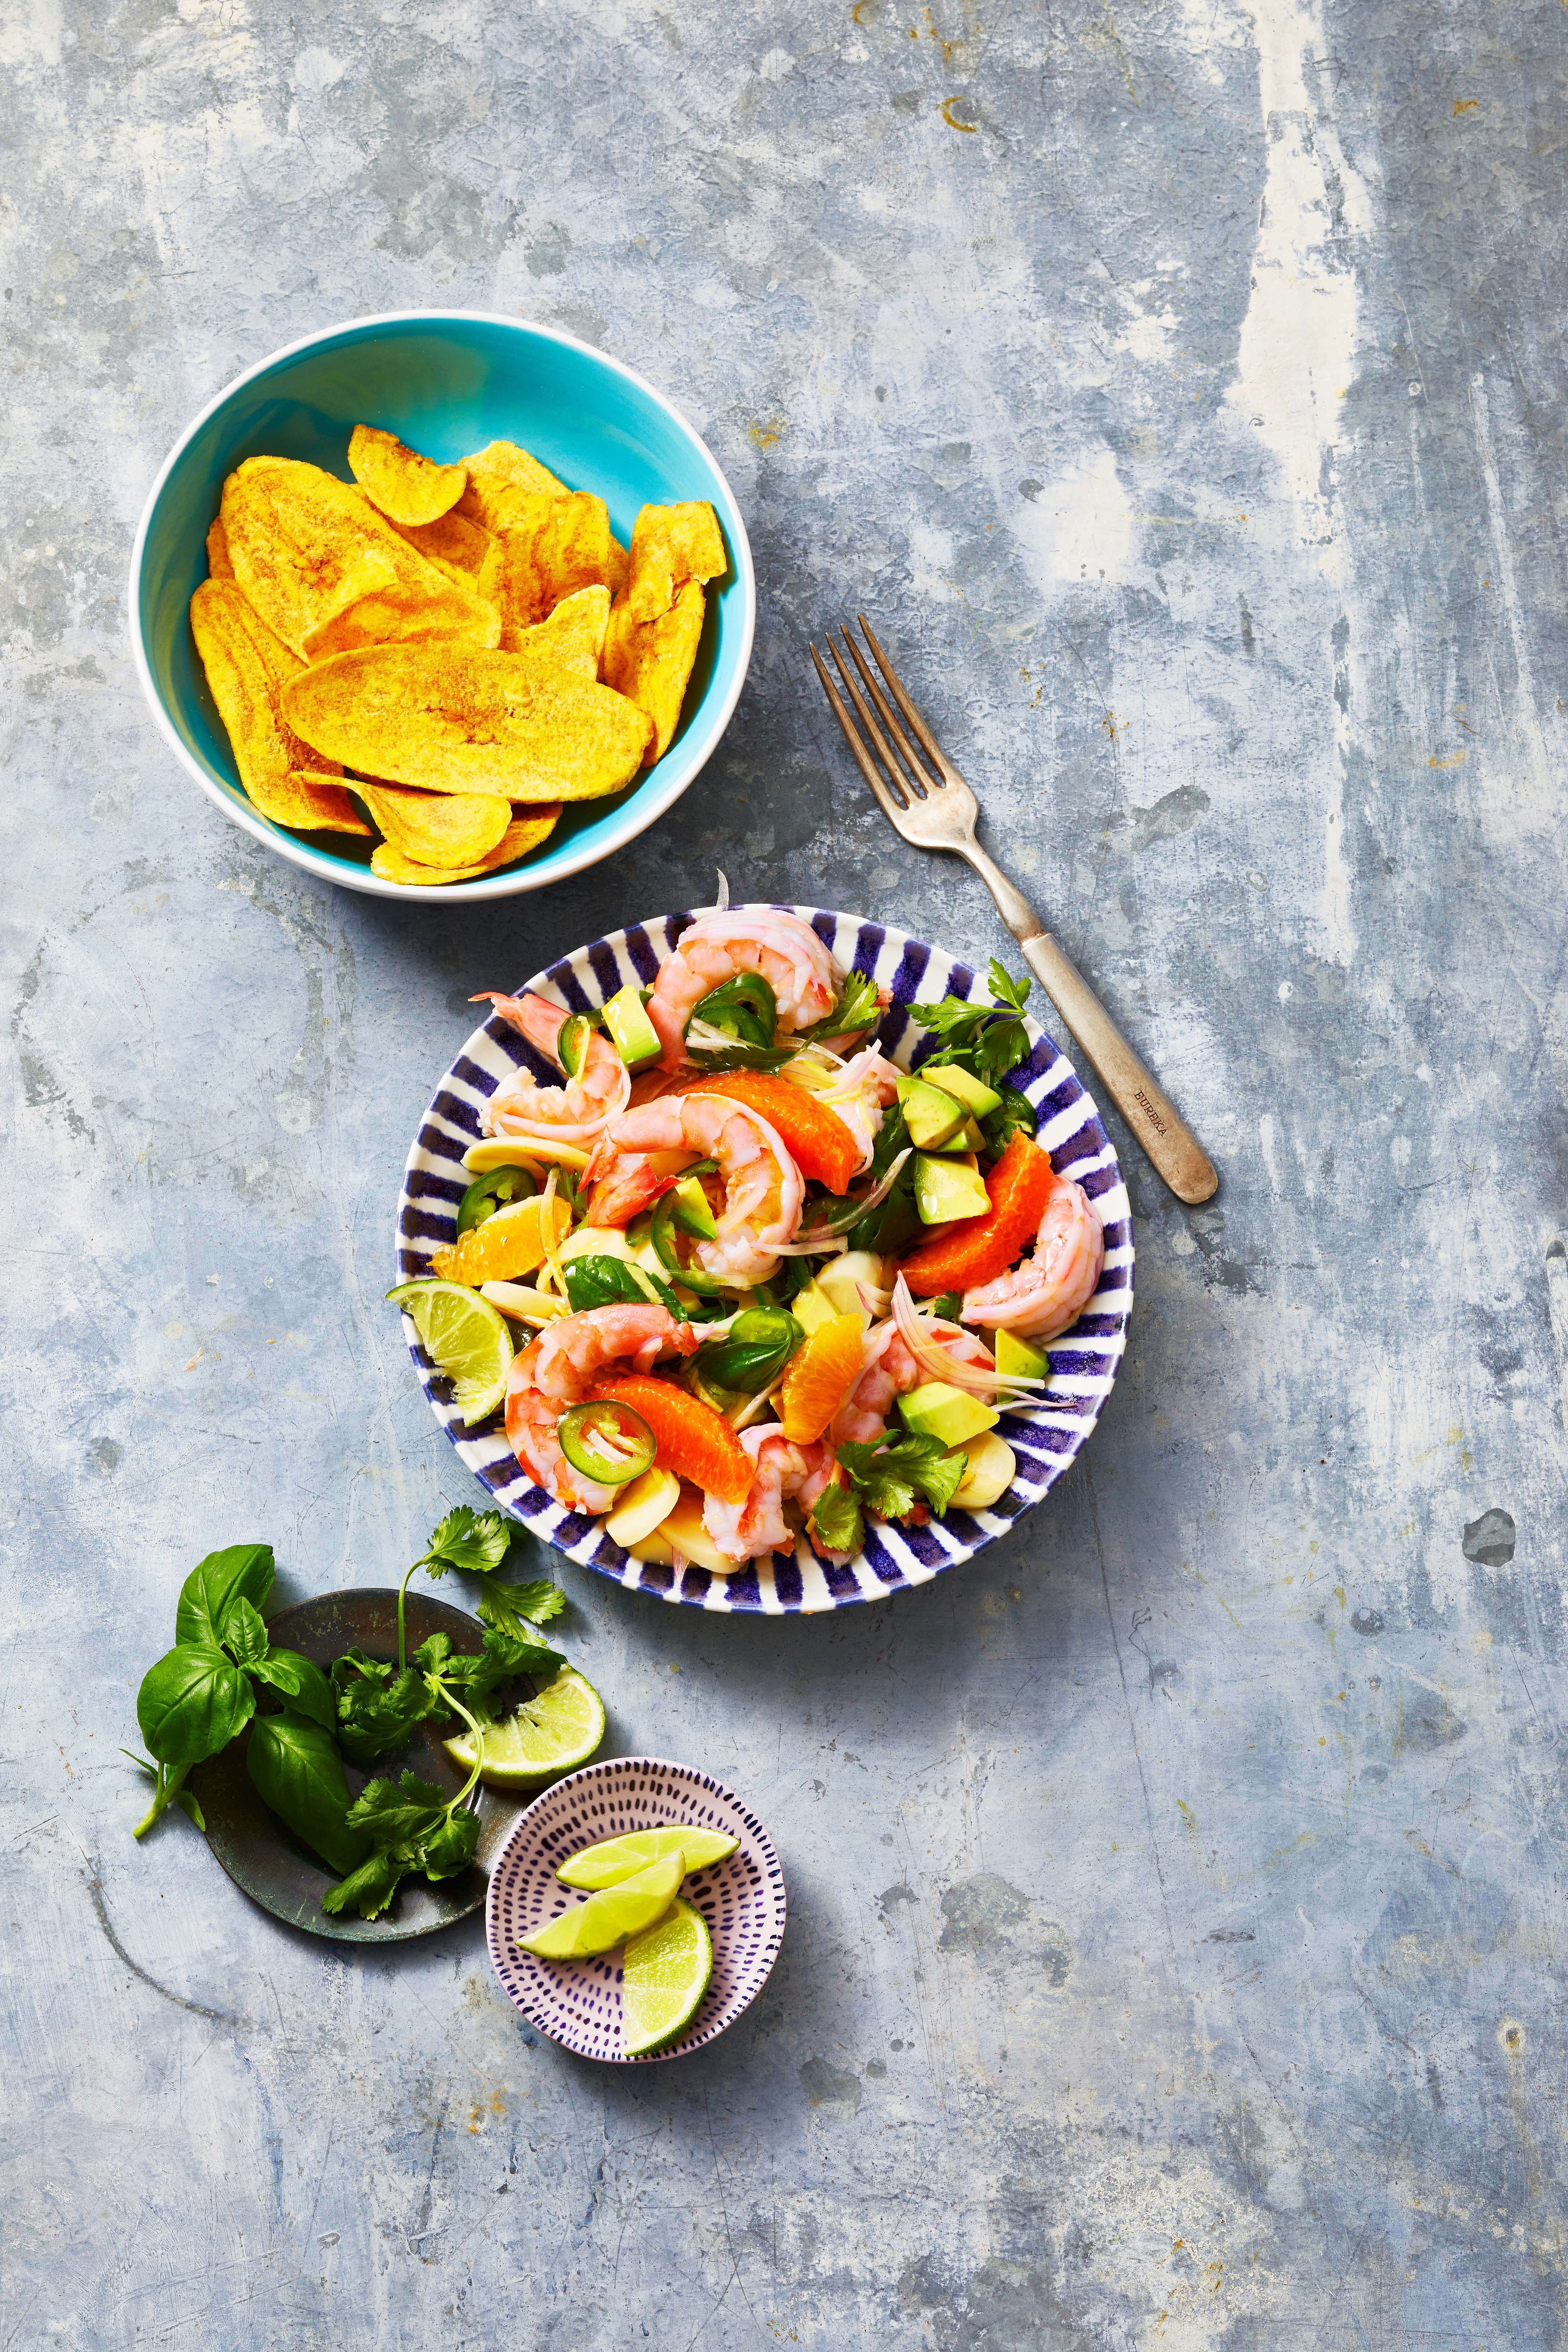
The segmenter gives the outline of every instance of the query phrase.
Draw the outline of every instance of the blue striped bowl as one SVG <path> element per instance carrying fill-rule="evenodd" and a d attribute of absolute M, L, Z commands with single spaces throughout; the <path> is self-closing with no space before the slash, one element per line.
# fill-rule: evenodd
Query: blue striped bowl
<path fill-rule="evenodd" d="M 1105 1265 L 1099 1290 L 1072 1328 L 1047 1346 L 1052 1375 L 1037 1403 L 1004 1414 L 999 1430 L 1017 1456 L 1017 1477 L 993 1510 L 949 1514 L 922 1527 L 873 1526 L 863 1551 L 842 1568 L 820 1560 L 802 1539 L 793 1559 L 781 1553 L 725 1578 L 691 1564 L 681 1573 L 631 1559 L 593 1518 L 566 1509 L 533 1483 L 507 1445 L 500 1412 L 470 1428 L 455 1410 L 450 1384 L 432 1365 L 405 1318 L 405 1334 L 433 1412 L 459 1454 L 498 1502 L 564 1554 L 629 1589 L 716 1612 L 817 1612 L 885 1596 L 971 1559 L 1049 1490 L 1085 1443 L 1110 1391 L 1123 1349 L 1132 1297 L 1134 1255 L 1129 1201 L 1115 1152 L 1093 1102 L 1050 1035 L 1029 1021 L 1030 1058 L 1009 1076 L 1032 1101 L 1055 1168 L 1083 1185 L 1106 1229 Z M 560 1076 L 497 1014 L 472 1034 L 427 1107 L 408 1158 L 398 1211 L 395 1263 L 398 1281 L 429 1276 L 432 1249 L 455 1239 L 457 1206 L 468 1181 L 461 1156 L 480 1137 L 483 1103 L 521 1064 L 548 1084 Z M 984 996 L 984 983 L 969 967 L 903 932 L 848 915 L 796 906 L 844 968 L 874 976 L 893 999 L 879 1033 L 882 1050 L 905 1068 L 928 1055 L 931 1042 L 904 1009 L 913 1001 Z M 635 926 L 581 949 L 523 984 L 575 1011 L 597 1007 L 628 982 L 647 985 L 695 915 L 688 912 Z"/>

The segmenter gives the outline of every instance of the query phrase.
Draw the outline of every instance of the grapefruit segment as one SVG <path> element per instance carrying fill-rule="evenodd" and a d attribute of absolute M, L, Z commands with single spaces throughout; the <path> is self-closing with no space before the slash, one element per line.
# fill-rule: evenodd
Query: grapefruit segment
<path fill-rule="evenodd" d="M 951 1290 L 962 1291 L 992 1280 L 1010 1268 L 1037 1232 L 1057 1179 L 1047 1154 L 1017 1130 L 984 1181 L 991 1206 L 985 1214 L 952 1223 L 935 1238 L 903 1259 L 901 1268 L 912 1294 L 933 1297 Z"/>
<path fill-rule="evenodd" d="M 726 1503 L 738 1504 L 745 1499 L 753 1480 L 754 1465 L 728 1421 L 712 1407 L 681 1389 L 651 1375 L 626 1374 L 598 1381 L 591 1393 L 596 1398 L 614 1398 L 634 1408 L 646 1421 L 657 1438 L 657 1466 L 670 1471 Z"/>

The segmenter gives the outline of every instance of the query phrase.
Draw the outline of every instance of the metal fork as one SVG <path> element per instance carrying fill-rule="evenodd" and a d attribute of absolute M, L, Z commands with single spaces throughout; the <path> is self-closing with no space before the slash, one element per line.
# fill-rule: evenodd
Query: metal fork
<path fill-rule="evenodd" d="M 1218 1176 L 1194 1135 L 1032 908 L 975 839 L 978 807 L 974 793 L 942 751 L 907 694 L 864 614 L 858 623 L 892 700 L 926 756 L 922 761 L 847 628 L 838 631 L 881 720 L 880 726 L 831 636 L 826 643 L 854 709 L 885 773 L 880 772 L 814 644 L 809 649 L 826 698 L 865 779 L 898 834 L 914 845 L 961 855 L 985 882 L 1005 921 L 1157 1171 L 1179 1199 L 1194 1204 L 1208 1200 L 1217 1189 Z"/>

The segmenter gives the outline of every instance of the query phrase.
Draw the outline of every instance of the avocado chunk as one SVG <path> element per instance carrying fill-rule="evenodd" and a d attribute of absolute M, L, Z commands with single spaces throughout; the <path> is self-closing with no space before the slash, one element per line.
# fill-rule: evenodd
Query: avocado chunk
<path fill-rule="evenodd" d="M 999 1093 L 960 1066 L 954 1065 L 927 1064 L 919 1072 L 920 1080 L 950 1095 L 963 1105 L 977 1118 L 984 1118 L 1000 1107 L 1002 1097 Z"/>
<path fill-rule="evenodd" d="M 977 1152 L 985 1148 L 985 1139 L 975 1118 L 972 1115 L 959 1133 L 939 1148 L 944 1155 L 951 1155 Z"/>
<path fill-rule="evenodd" d="M 646 1012 L 639 989 L 629 982 L 607 1001 L 603 1009 L 604 1021 L 625 1065 L 633 1071 L 659 1057 L 664 1047 Z"/>
<path fill-rule="evenodd" d="M 964 1125 L 968 1117 L 963 1104 L 918 1077 L 901 1077 L 896 1086 L 910 1139 L 919 1150 L 937 1150 L 946 1144 Z"/>
<path fill-rule="evenodd" d="M 996 1333 L 994 1354 L 997 1371 L 1007 1375 L 1043 1379 L 1048 1377 L 1051 1368 L 1048 1356 L 1009 1330 L 1002 1329 Z"/>
<path fill-rule="evenodd" d="M 942 1381 L 934 1381 L 921 1384 L 899 1399 L 899 1411 L 910 1434 L 933 1437 L 949 1449 L 995 1426 L 1000 1415 L 978 1398 L 962 1391 Z"/>
<path fill-rule="evenodd" d="M 915 1153 L 913 1186 L 917 1211 L 923 1223 L 935 1224 L 987 1214 L 991 1204 L 984 1182 L 976 1170 L 919 1152 Z"/>
<path fill-rule="evenodd" d="M 671 1213 L 670 1220 L 679 1230 L 695 1238 L 714 1239 L 717 1235 L 717 1228 L 708 1199 L 699 1180 L 688 1175 L 673 1188 L 676 1204 Z"/>
<path fill-rule="evenodd" d="M 825 1323 L 835 1318 L 838 1311 L 815 1279 L 791 1300 L 789 1310 L 809 1337 Z"/>

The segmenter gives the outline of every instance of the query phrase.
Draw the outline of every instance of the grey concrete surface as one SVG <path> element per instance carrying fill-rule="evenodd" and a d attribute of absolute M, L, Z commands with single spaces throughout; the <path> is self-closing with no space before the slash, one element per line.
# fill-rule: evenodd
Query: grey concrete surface
<path fill-rule="evenodd" d="M 4 2347 L 1547 2352 L 1564 2344 L 1563 47 L 1554 0 L 3 0 L 5 965 L 15 1073 L 6 1102 Z M 939 728 L 982 791 L 995 849 L 1040 898 L 1187 1110 L 1224 1172 L 1212 1207 L 1179 1212 L 1134 1158 L 1141 1291 L 1125 1370 L 1098 1435 L 1050 1504 L 1005 1546 L 935 1586 L 829 1622 L 732 1623 L 635 1600 L 569 1567 L 570 1635 L 613 1707 L 613 1740 L 705 1762 L 749 1793 L 774 1830 L 788 1874 L 791 1926 L 765 1997 L 700 2058 L 627 2078 L 535 2042 L 493 1987 L 477 1924 L 384 1958 L 278 1930 L 248 1907 L 184 1821 L 133 1847 L 140 1786 L 119 1753 L 180 1577 L 204 1549 L 259 1532 L 275 1543 L 287 1594 L 386 1580 L 466 1486 L 381 1305 L 405 1139 L 484 986 L 629 918 L 693 902 L 723 864 L 739 895 L 820 896 L 954 943 L 1001 943 L 988 902 L 962 870 L 907 854 L 881 826 L 832 736 L 805 661 L 805 638 L 856 600 L 887 626 Z M 290 336 L 377 308 L 471 302 L 561 323 L 646 371 L 685 404 L 752 521 L 762 621 L 751 680 L 721 756 L 637 849 L 546 898 L 458 918 L 305 885 L 195 793 L 142 709 L 127 650 L 124 565 L 158 461 L 190 415 L 235 372 Z"/>

